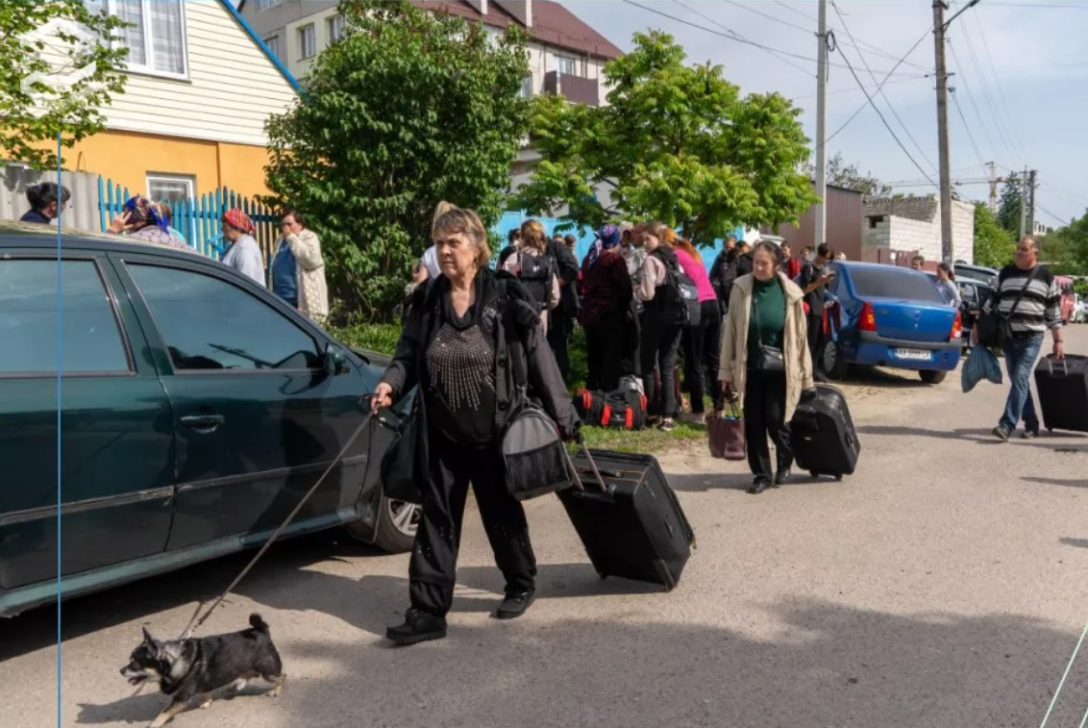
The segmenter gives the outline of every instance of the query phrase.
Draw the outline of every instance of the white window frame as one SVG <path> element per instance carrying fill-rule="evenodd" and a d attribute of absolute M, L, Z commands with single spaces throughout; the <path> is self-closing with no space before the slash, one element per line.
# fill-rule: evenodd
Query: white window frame
<path fill-rule="evenodd" d="M 519 96 L 523 98 L 530 99 L 533 97 L 534 87 L 534 80 L 532 75 L 529 75 L 523 78 L 521 87 L 519 91 Z"/>
<path fill-rule="evenodd" d="M 317 55 L 316 30 L 314 23 L 310 23 L 297 29 L 297 33 L 299 42 L 300 55 L 300 59 L 304 60 L 312 58 Z M 306 53 L 306 44 L 305 39 L 308 31 L 311 41 L 311 52 L 308 56 Z"/>
<path fill-rule="evenodd" d="M 258 11 L 265 11 L 270 9 L 284 1 L 282 0 L 256 0 L 257 7 Z"/>
<path fill-rule="evenodd" d="M 561 75 L 578 75 L 578 59 L 574 57 L 560 54 L 555 54 L 556 71 Z M 573 70 L 569 71 L 563 71 L 563 65 L 568 62 Z"/>
<path fill-rule="evenodd" d="M 345 23 L 343 15 L 337 14 L 327 19 L 327 27 L 329 43 L 333 43 L 338 42 L 344 38 L 345 34 Z"/>
<path fill-rule="evenodd" d="M 165 173 L 146 173 L 146 193 L 152 201 L 161 201 L 152 194 L 152 185 L 153 181 L 176 183 L 184 183 L 187 188 L 186 198 L 189 203 L 195 202 L 196 177 L 192 175 Z M 183 233 L 191 244 L 196 239 L 196 218 L 191 219 L 189 230 L 182 230 L 176 226 L 176 218 L 171 220 L 171 226 Z"/>
<path fill-rule="evenodd" d="M 282 61 L 280 54 L 279 44 L 280 38 L 277 34 L 276 36 L 272 36 L 263 39 L 263 41 L 273 56 Z"/>
<path fill-rule="evenodd" d="M 179 0 L 178 4 L 180 8 L 181 16 L 180 21 L 182 57 L 184 71 L 180 74 L 168 71 L 159 70 L 148 64 L 135 64 L 128 60 L 124 61 L 126 65 L 125 72 L 188 81 L 190 66 L 188 59 L 186 4 L 184 0 Z M 143 33 L 144 45 L 144 54 L 149 63 L 153 63 L 153 48 L 151 38 L 151 25 L 150 20 L 152 3 L 159 0 L 141 0 L 142 10 L 141 14 L 144 21 Z M 110 15 L 118 17 L 117 6 L 117 0 L 103 0 Z M 119 47 L 126 45 L 123 41 L 117 41 L 112 45 Z"/>

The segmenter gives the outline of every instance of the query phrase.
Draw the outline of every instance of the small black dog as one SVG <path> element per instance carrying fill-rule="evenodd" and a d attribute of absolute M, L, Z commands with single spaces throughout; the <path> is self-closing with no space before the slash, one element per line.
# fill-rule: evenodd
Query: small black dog
<path fill-rule="evenodd" d="M 132 652 L 129 664 L 120 670 L 122 675 L 135 687 L 149 680 L 158 682 L 162 692 L 172 697 L 172 702 L 151 722 L 151 728 L 159 728 L 183 711 L 194 696 L 201 695 L 203 709 L 211 705 L 211 692 L 233 683 L 236 691 L 243 689 L 250 679 L 260 677 L 275 685 L 268 695 L 275 697 L 281 692 L 286 676 L 282 671 L 281 659 L 271 639 L 268 626 L 257 613 L 249 617 L 251 628 L 240 632 L 201 638 L 166 641 L 157 640 L 144 628 L 144 641 Z"/>

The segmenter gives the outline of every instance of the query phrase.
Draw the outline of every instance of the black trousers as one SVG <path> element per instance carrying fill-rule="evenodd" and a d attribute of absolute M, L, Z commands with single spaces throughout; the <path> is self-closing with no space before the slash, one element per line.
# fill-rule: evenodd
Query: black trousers
<path fill-rule="evenodd" d="M 650 317 L 644 317 L 642 324 L 641 357 L 641 368 L 645 394 L 654 414 L 669 418 L 677 415 L 678 407 L 676 392 L 675 371 L 678 358 L 682 332 L 682 327 L 678 325 L 662 325 Z M 655 365 L 659 370 L 661 394 L 661 404 L 655 408 L 656 383 L 654 375 Z"/>
<path fill-rule="evenodd" d="M 634 301 L 632 301 L 628 319 L 622 325 L 624 334 L 621 363 L 621 376 L 625 377 L 629 376 L 642 377 L 643 373 L 641 364 L 642 313 Z"/>
<path fill-rule="evenodd" d="M 786 381 L 785 372 L 766 372 L 750 369 L 747 373 L 743 407 L 746 439 L 750 469 L 756 478 L 772 479 L 774 475 L 771 464 L 768 437 L 774 442 L 777 453 L 777 469 L 782 470 L 793 465 L 793 455 L 789 441 L 790 433 L 785 417 Z"/>
<path fill-rule="evenodd" d="M 682 343 L 684 355 L 684 383 L 691 401 L 692 413 L 700 414 L 704 412 L 704 396 L 709 394 L 716 408 L 721 401 L 721 384 L 718 377 L 721 343 L 720 339 L 722 320 L 719 306 L 717 300 L 702 302 L 700 323 L 699 327 L 684 327 Z"/>
<path fill-rule="evenodd" d="M 587 389 L 611 392 L 618 388 L 620 378 L 632 372 L 625 371 L 624 363 L 625 357 L 630 357 L 629 348 L 630 334 L 627 330 L 628 322 L 616 320 L 586 326 L 587 362 L 588 370 L 586 384 Z"/>
<path fill-rule="evenodd" d="M 815 373 L 819 368 L 819 358 L 822 352 L 823 344 L 823 320 L 822 315 L 810 315 L 807 316 L 807 341 L 812 358 L 813 370 Z"/>
<path fill-rule="evenodd" d="M 439 616 L 445 616 L 452 604 L 463 517 L 468 488 L 472 484 L 481 516 L 497 565 L 504 575 L 508 594 L 533 589 L 537 571 L 523 506 L 507 492 L 503 476 L 504 468 L 498 442 L 482 447 L 464 446 L 432 432 L 429 444 L 430 460 L 429 477 L 423 485 L 422 514 L 409 566 L 411 607 Z"/>
<path fill-rule="evenodd" d="M 562 310 L 562 304 L 550 312 L 550 321 L 547 339 L 554 356 L 564 382 L 568 381 L 570 369 L 569 347 L 569 340 L 573 332 L 574 320 Z"/>

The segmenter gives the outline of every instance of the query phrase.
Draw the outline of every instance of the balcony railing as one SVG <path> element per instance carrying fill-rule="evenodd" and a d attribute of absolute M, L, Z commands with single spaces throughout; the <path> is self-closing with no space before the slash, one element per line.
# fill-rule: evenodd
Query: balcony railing
<path fill-rule="evenodd" d="M 599 84 L 597 79 L 585 78 L 570 74 L 562 74 L 557 71 L 552 71 L 545 74 L 543 92 L 547 93 L 564 96 L 568 101 L 593 106 L 599 106 Z"/>

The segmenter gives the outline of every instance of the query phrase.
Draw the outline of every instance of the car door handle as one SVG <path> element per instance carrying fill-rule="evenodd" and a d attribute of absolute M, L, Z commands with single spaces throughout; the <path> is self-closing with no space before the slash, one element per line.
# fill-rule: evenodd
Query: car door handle
<path fill-rule="evenodd" d="M 179 421 L 183 425 L 199 431 L 211 431 L 215 429 L 225 421 L 225 416 L 218 414 L 203 414 L 199 415 L 182 416 Z"/>

